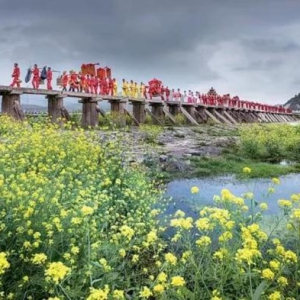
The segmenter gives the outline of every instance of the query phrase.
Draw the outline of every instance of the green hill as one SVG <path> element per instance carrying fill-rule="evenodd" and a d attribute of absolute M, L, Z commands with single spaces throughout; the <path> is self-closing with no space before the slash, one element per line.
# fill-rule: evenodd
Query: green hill
<path fill-rule="evenodd" d="M 289 108 L 293 110 L 300 110 L 300 93 L 297 95 L 296 95 L 284 104 L 285 109 L 286 108 Z"/>

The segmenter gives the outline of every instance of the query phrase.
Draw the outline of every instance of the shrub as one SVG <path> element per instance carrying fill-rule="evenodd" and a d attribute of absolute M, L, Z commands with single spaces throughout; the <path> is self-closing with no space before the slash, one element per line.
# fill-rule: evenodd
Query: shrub
<path fill-rule="evenodd" d="M 109 285 L 111 294 L 120 289 L 131 294 L 129 286 L 134 286 L 139 279 L 142 266 L 153 265 L 153 255 L 162 250 L 163 244 L 154 238 L 160 234 L 155 219 L 156 212 L 151 209 L 159 197 L 159 193 L 147 179 L 143 171 L 137 167 L 131 167 L 122 158 L 122 149 L 118 148 L 118 143 L 109 141 L 100 146 L 96 131 L 87 133 L 80 129 L 73 131 L 61 131 L 56 125 L 35 124 L 32 128 L 1 118 L 0 127 L 1 136 L 0 153 L 0 210 L 1 214 L 0 233 L 0 252 L 5 254 L 10 267 L 3 269 L 0 256 L 0 272 L 2 288 L 6 298 L 12 293 L 11 299 L 22 299 L 25 295 L 34 299 L 42 299 L 57 296 L 68 299 L 87 298 L 90 293 L 90 288 L 99 289 Z"/>

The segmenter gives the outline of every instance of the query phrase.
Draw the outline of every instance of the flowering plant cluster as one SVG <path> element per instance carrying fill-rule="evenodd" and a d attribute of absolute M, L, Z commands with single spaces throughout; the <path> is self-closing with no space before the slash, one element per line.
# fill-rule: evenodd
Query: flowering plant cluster
<path fill-rule="evenodd" d="M 251 125 L 243 125 L 239 131 L 240 133 L 241 147 L 243 154 L 252 159 L 258 159 L 262 161 L 275 162 L 279 162 L 284 159 L 300 162 L 300 125 L 292 126 L 288 124 L 251 124 Z"/>
<path fill-rule="evenodd" d="M 272 228 L 264 231 L 262 223 L 269 205 L 255 200 L 255 196 L 250 192 L 240 197 L 225 189 L 215 199 L 215 204 L 200 210 L 198 218 L 194 219 L 178 210 L 164 228 L 161 223 L 164 207 L 161 194 L 155 183 L 150 181 L 142 167 L 130 164 L 115 137 L 101 142 L 96 132 L 84 131 L 80 129 L 67 130 L 45 123 L 19 124 L 1 116 L 0 128 L 0 299 L 44 299 L 51 300 L 74 299 L 100 300 L 145 299 L 210 299 L 214 300 L 227 299 L 299 299 L 300 203 L 300 194 L 294 194 L 288 199 L 281 199 L 277 202 L 282 210 Z M 280 180 L 274 177 L 271 182 L 269 192 L 273 192 Z M 174 228 L 174 234 L 166 238 L 165 227 Z M 197 187 L 192 187 L 190 197 L 202 191 Z M 244 174 L 250 174 L 252 169 L 245 167 Z M 284 229 L 284 235 L 279 234 Z"/>

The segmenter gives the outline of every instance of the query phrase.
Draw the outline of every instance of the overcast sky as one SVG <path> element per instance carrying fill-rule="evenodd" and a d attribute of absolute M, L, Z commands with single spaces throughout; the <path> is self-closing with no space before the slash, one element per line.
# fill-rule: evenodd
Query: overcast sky
<path fill-rule="evenodd" d="M 10 84 L 13 62 L 19 62 L 23 78 L 28 67 L 36 63 L 40 66 L 47 65 L 58 71 L 80 69 L 81 63 L 99 62 L 103 66 L 110 66 L 119 83 L 123 78 L 139 81 L 147 81 L 154 77 L 158 78 L 171 88 L 191 89 L 206 93 L 212 85 L 220 94 L 229 93 L 233 96 L 238 95 L 243 99 L 275 104 L 285 102 L 300 91 L 300 0 L 126 0 L 5 0 L 0 0 L 0 85 Z"/>

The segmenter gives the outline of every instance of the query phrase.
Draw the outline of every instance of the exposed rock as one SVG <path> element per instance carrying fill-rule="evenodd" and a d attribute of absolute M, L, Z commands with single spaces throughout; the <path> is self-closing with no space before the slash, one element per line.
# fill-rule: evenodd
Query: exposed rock
<path fill-rule="evenodd" d="M 238 142 L 238 138 L 234 134 L 235 126 L 213 125 L 215 126 L 187 127 L 173 128 L 173 130 L 166 130 L 159 135 L 154 142 L 149 144 L 144 140 L 147 133 L 139 131 L 137 128 L 132 128 L 132 130 L 125 133 L 128 137 L 123 137 L 122 142 L 126 151 L 123 152 L 124 157 L 128 157 L 131 162 L 143 163 L 155 172 L 156 168 L 170 173 L 175 172 L 188 172 L 191 168 L 191 157 L 199 157 L 203 156 L 208 157 L 217 156 L 221 154 L 224 148 L 229 146 L 233 146 Z M 116 132 L 110 132 L 108 133 L 101 133 L 102 140 L 106 140 L 105 135 L 109 134 L 110 138 L 116 134 L 116 140 L 118 135 Z"/>

